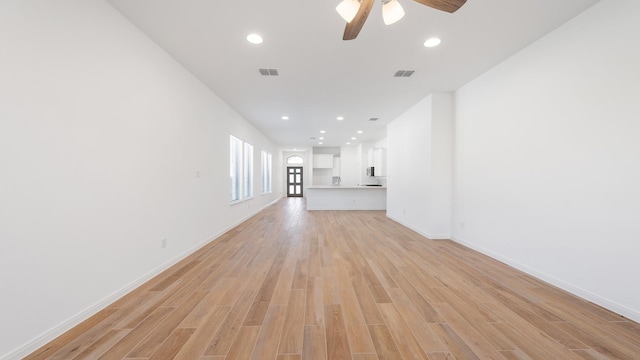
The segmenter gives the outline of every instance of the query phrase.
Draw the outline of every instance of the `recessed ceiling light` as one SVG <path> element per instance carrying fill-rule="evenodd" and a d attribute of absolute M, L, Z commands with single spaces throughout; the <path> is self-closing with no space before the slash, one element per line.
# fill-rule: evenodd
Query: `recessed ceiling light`
<path fill-rule="evenodd" d="M 343 116 L 339 116 L 338 115 L 337 120 L 341 121 L 345 119 L 344 118 Z"/>
<path fill-rule="evenodd" d="M 263 43 L 263 38 L 259 35 L 254 33 L 247 35 L 247 41 L 248 41 L 253 44 L 259 44 Z"/>
<path fill-rule="evenodd" d="M 325 130 L 321 130 L 321 131 L 319 132 L 323 134 L 327 132 Z"/>
<path fill-rule="evenodd" d="M 317 144 L 322 145 L 323 145 L 323 142 L 320 142 Z"/>
<path fill-rule="evenodd" d="M 289 117 L 287 116 L 282 116 L 281 119 L 284 120 L 289 120 Z"/>
<path fill-rule="evenodd" d="M 324 140 L 324 137 L 319 137 L 320 140 Z"/>
<path fill-rule="evenodd" d="M 345 143 L 348 145 L 351 145 L 351 143 L 349 142 Z"/>
<path fill-rule="evenodd" d="M 437 38 L 431 38 L 425 41 L 424 46 L 429 48 L 437 46 L 441 43 L 441 39 Z"/>
<path fill-rule="evenodd" d="M 351 140 L 356 140 L 356 137 L 352 137 Z"/>
<path fill-rule="evenodd" d="M 362 130 L 358 130 L 357 132 L 358 134 L 362 134 L 364 132 Z"/>

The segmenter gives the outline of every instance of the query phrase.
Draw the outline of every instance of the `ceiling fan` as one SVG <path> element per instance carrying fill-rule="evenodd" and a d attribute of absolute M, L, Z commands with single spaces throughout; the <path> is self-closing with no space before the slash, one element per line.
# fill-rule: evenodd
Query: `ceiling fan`
<path fill-rule="evenodd" d="M 342 40 L 351 40 L 357 37 L 367 18 L 375 0 L 343 0 L 335 9 L 347 23 Z M 389 25 L 401 19 L 404 15 L 404 10 L 397 0 L 382 0 L 383 6 L 383 18 L 385 25 Z M 451 13 L 456 11 L 465 4 L 467 0 L 413 0 L 419 3 L 439 10 Z"/>

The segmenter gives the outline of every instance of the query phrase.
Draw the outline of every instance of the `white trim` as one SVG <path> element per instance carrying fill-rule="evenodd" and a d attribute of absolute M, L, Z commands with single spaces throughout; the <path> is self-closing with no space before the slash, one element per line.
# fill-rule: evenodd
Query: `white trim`
<path fill-rule="evenodd" d="M 237 222 L 215 235 L 209 240 L 204 241 L 199 244 L 169 260 L 130 283 L 72 317 L 40 335 L 16 349 L 4 355 L 0 356 L 0 360 L 18 360 L 32 353 L 38 349 L 97 313 L 98 312 L 129 293 L 159 274 L 218 238 L 224 234 L 260 212 L 278 202 L 282 198 L 277 199 L 257 210 L 251 213 Z"/>
<path fill-rule="evenodd" d="M 254 196 L 251 197 L 243 198 L 242 198 L 238 200 L 233 201 L 229 203 L 230 206 L 234 206 L 238 204 L 240 204 L 244 202 L 249 201 L 254 199 Z"/>
<path fill-rule="evenodd" d="M 480 247 L 456 237 L 451 239 L 458 243 L 481 253 L 524 272 L 538 279 L 557 287 L 583 299 L 594 303 L 633 321 L 640 322 L 640 312 L 600 296 L 589 291 L 548 274 L 514 260 L 484 248 Z"/>
<path fill-rule="evenodd" d="M 451 238 L 451 234 L 431 234 L 424 232 L 421 230 L 403 222 L 387 214 L 387 218 L 388 218 L 401 225 L 408 228 L 429 239 L 430 240 L 447 240 Z"/>

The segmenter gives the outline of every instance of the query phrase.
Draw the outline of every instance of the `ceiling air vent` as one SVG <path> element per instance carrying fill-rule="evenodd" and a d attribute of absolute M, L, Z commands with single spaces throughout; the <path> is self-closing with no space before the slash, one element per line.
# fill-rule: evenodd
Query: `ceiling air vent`
<path fill-rule="evenodd" d="M 394 77 L 409 77 L 413 75 L 415 71 L 413 70 L 399 70 L 395 72 Z"/>
<path fill-rule="evenodd" d="M 380 118 L 374 117 L 373 117 L 368 120 L 370 121 L 376 121 Z"/>
<path fill-rule="evenodd" d="M 274 69 L 260 68 L 259 71 L 262 76 L 278 76 L 278 70 L 276 69 Z"/>

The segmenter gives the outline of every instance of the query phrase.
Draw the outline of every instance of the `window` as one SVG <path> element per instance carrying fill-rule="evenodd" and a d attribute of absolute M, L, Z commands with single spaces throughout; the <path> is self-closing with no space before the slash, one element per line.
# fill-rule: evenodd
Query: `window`
<path fill-rule="evenodd" d="M 272 192 L 272 155 L 262 150 L 261 155 L 261 166 L 262 192 L 263 194 Z"/>
<path fill-rule="evenodd" d="M 253 146 L 247 143 L 244 143 L 244 197 L 247 198 L 253 197 Z"/>
<path fill-rule="evenodd" d="M 287 164 L 290 165 L 300 165 L 304 163 L 304 159 L 302 157 L 295 155 L 294 155 L 287 158 Z"/>
<path fill-rule="evenodd" d="M 267 155 L 267 192 L 270 193 L 272 192 L 272 156 L 269 152 Z"/>
<path fill-rule="evenodd" d="M 251 198 L 253 195 L 253 146 L 233 136 L 230 136 L 230 181 L 231 185 L 230 198 L 230 202 L 236 202 L 246 198 Z"/>
<path fill-rule="evenodd" d="M 242 170 L 242 141 L 230 135 L 230 175 L 231 189 L 230 198 L 231 202 L 238 201 L 241 199 L 241 192 Z"/>

